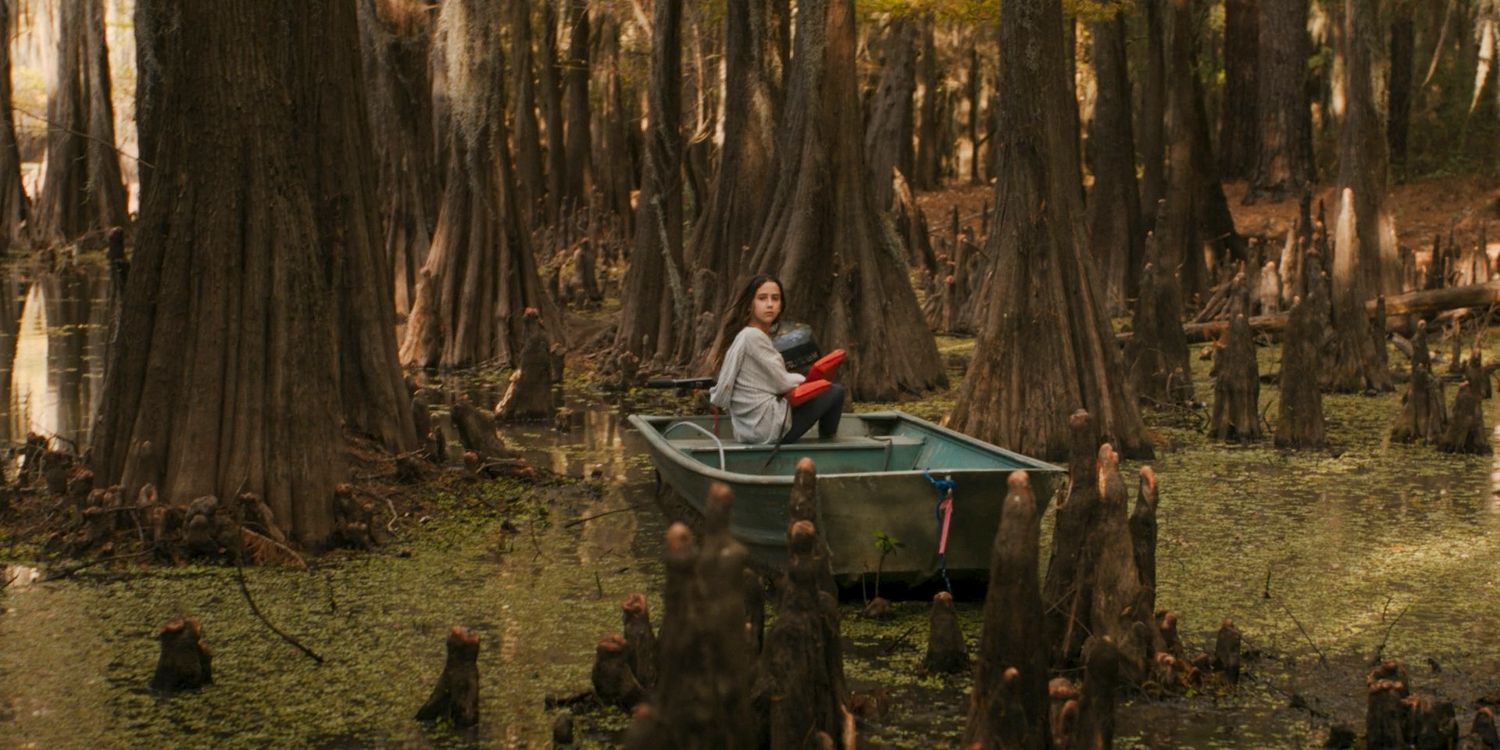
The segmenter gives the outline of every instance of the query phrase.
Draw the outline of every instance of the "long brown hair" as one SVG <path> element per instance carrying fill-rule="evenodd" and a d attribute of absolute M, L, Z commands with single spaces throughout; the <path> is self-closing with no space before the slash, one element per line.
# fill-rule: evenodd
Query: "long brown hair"
<path fill-rule="evenodd" d="M 717 372 L 722 366 L 725 352 L 740 330 L 749 325 L 752 319 L 754 298 L 758 289 L 767 282 L 775 283 L 782 294 L 784 304 L 785 297 L 783 285 L 779 279 L 769 274 L 759 274 L 750 279 L 747 285 L 734 298 L 722 315 L 718 334 L 715 340 L 712 361 L 712 371 Z M 781 319 L 779 314 L 773 325 Z"/>

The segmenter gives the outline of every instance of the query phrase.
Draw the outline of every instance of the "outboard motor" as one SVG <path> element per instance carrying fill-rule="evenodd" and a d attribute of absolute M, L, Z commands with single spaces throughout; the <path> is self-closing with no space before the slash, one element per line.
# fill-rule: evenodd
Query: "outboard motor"
<path fill-rule="evenodd" d="M 819 358 L 820 352 L 809 325 L 802 323 L 793 323 L 781 326 L 780 332 L 773 339 L 773 345 L 782 355 L 789 371 L 804 373 Z"/>

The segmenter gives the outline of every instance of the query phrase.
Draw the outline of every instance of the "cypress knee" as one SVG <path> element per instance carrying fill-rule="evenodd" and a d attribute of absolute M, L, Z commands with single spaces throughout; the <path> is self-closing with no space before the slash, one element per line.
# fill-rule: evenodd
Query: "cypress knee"
<path fill-rule="evenodd" d="M 929 621 L 929 640 L 923 666 L 928 673 L 959 673 L 968 667 L 968 655 L 965 640 L 953 607 L 952 595 L 946 592 L 940 592 L 934 596 Z"/>
<path fill-rule="evenodd" d="M 212 682 L 211 662 L 213 653 L 204 642 L 202 627 L 197 618 L 179 617 L 164 624 L 158 636 L 161 650 L 158 663 L 149 685 L 151 690 L 166 693 L 199 688 Z"/>
<path fill-rule="evenodd" d="M 416 714 L 416 720 L 423 721 L 446 719 L 455 727 L 462 728 L 473 726 L 478 722 L 479 702 L 479 681 L 477 663 L 480 640 L 478 635 L 461 626 L 453 625 L 446 641 L 447 656 L 444 667 L 431 695 Z"/>
<path fill-rule="evenodd" d="M 1223 346 L 1216 351 L 1211 375 L 1215 377 L 1214 401 L 1210 433 L 1214 438 L 1224 440 L 1253 441 L 1261 436 L 1258 408 L 1259 380 L 1255 349 L 1247 319 L 1242 314 L 1235 316 L 1229 327 Z"/>

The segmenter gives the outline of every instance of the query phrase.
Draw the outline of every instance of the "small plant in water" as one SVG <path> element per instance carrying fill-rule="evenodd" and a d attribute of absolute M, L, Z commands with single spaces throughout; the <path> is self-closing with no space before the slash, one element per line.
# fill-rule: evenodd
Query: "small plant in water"
<path fill-rule="evenodd" d="M 875 599 L 880 597 L 879 586 L 884 562 L 888 555 L 905 546 L 903 542 L 883 531 L 875 531 L 874 536 L 876 549 L 881 553 L 878 559 L 874 588 Z"/>

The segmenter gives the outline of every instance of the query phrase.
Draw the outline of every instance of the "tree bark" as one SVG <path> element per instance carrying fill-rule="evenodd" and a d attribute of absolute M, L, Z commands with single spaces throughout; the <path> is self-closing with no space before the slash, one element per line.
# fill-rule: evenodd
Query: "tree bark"
<path fill-rule="evenodd" d="M 124 225 L 127 220 L 125 191 L 115 147 L 113 109 L 111 101 L 108 56 L 105 40 L 103 0 L 77 0 L 60 4 L 59 26 L 60 30 L 55 89 L 48 103 L 49 124 L 45 179 L 35 207 L 35 237 L 44 242 L 54 243 L 73 239 L 93 230 Z"/>
<path fill-rule="evenodd" d="M 1327 444 L 1318 373 L 1321 366 L 1321 350 L 1328 323 L 1322 302 L 1311 297 L 1297 301 L 1290 313 L 1288 327 L 1284 339 L 1280 378 L 1279 417 L 1276 424 L 1274 442 L 1277 447 L 1308 450 L 1323 449 Z"/>
<path fill-rule="evenodd" d="M 395 310 L 403 316 L 410 311 L 418 273 L 426 259 L 430 246 L 440 192 L 436 173 L 430 77 L 428 71 L 432 24 L 425 4 L 416 0 L 385 2 L 359 0 L 359 13 L 370 125 L 379 166 L 378 178 L 381 219 L 384 225 L 384 255 L 394 272 Z"/>
<path fill-rule="evenodd" d="M 30 206 L 21 181 L 20 168 L 21 162 L 17 142 L 12 103 L 11 67 L 9 51 L 9 44 L 0 45 L 0 255 L 4 255 L 13 243 L 21 240 L 23 228 L 30 212 Z M 0 3 L 0 28 L 9 29 L 9 3 Z"/>
<path fill-rule="evenodd" d="M 538 77 L 542 118 L 546 133 L 547 151 L 546 155 L 547 177 L 546 209 L 549 220 L 555 223 L 560 220 L 568 165 L 568 151 L 565 139 L 562 73 L 558 49 L 558 21 L 554 1 L 541 2 L 543 30 L 539 42 Z"/>
<path fill-rule="evenodd" d="M 1143 261 L 1144 241 L 1136 177 L 1130 107 L 1130 83 L 1127 72 L 1125 16 L 1118 11 L 1113 18 L 1091 24 L 1093 65 L 1097 78 L 1097 94 L 1089 127 L 1087 151 L 1094 182 L 1087 201 L 1089 238 L 1100 275 L 1101 289 L 1108 310 L 1124 309 L 1126 298 L 1136 296 L 1136 274 Z"/>
<path fill-rule="evenodd" d="M 863 163 L 861 121 L 855 71 L 855 34 L 852 0 L 812 0 L 799 7 L 796 43 L 777 151 L 780 162 L 776 184 L 749 271 L 775 273 L 786 285 L 786 319 L 809 323 L 826 349 L 846 348 L 850 353 L 843 381 L 855 399 L 888 400 L 902 393 L 919 394 L 946 382 L 935 343 L 924 326 L 899 243 L 883 222 L 870 193 Z M 728 340 L 714 345 L 727 348 Z"/>
<path fill-rule="evenodd" d="M 953 428 L 1030 455 L 1053 457 L 1064 455 L 1068 444 L 1067 416 L 1080 407 L 1093 414 L 1103 434 L 1127 455 L 1143 456 L 1151 453 L 1099 293 L 1093 261 L 1089 256 L 1081 222 L 1076 112 L 1063 79 L 1062 17 L 1058 5 L 1037 0 L 1014 0 L 1002 5 L 1000 89 L 1008 94 L 1001 99 L 998 184 L 987 255 L 997 260 L 984 294 L 992 300 L 983 319 L 976 357 L 960 390 L 950 421 Z M 1047 377 L 1038 377 L 1038 367 L 1046 368 Z"/>
<path fill-rule="evenodd" d="M 1385 391 L 1392 390 L 1393 385 L 1384 354 L 1385 340 L 1372 334 L 1364 303 L 1369 287 L 1361 273 L 1366 261 L 1361 255 L 1362 244 L 1357 237 L 1355 199 L 1350 189 L 1345 188 L 1342 194 L 1335 237 L 1332 282 L 1332 322 L 1325 363 L 1322 373 L 1324 387 L 1340 392 Z M 1384 307 L 1377 301 L 1377 308 Z"/>
<path fill-rule="evenodd" d="M 479 0 L 445 3 L 439 21 L 439 43 L 447 47 L 450 100 L 454 123 L 449 130 L 447 149 L 449 182 L 443 196 L 430 255 L 422 273 L 400 356 L 404 365 L 453 368 L 493 361 L 501 365 L 513 365 L 523 343 L 522 315 L 527 307 L 536 307 L 551 337 L 556 338 L 557 315 L 551 300 L 544 295 L 517 200 L 505 129 L 503 71 L 500 50 L 498 9 Z"/>
<path fill-rule="evenodd" d="M 707 316 L 715 322 L 724 313 L 765 216 L 767 204 L 761 199 L 771 188 L 771 166 L 775 163 L 772 88 L 768 62 L 771 55 L 766 0 L 728 0 L 725 7 L 724 58 L 725 83 L 724 134 L 718 170 L 706 205 L 688 243 L 690 264 L 707 284 L 694 284 L 694 318 Z M 714 342 L 706 336 L 694 342 L 694 358 L 704 358 Z"/>
<path fill-rule="evenodd" d="M 1387 138 L 1391 169 L 1398 181 L 1404 177 L 1406 169 L 1412 102 L 1412 90 L 1414 70 L 1415 22 L 1414 18 L 1416 3 L 1411 0 L 1394 0 L 1390 4 L 1391 12 L 1389 52 L 1390 56 L 1390 75 L 1387 91 Z"/>
<path fill-rule="evenodd" d="M 567 160 L 564 187 L 564 200 L 575 211 L 587 205 L 592 176 L 591 157 L 591 112 L 589 98 L 591 29 L 588 0 L 566 0 L 569 31 L 568 58 L 564 67 Z"/>
<path fill-rule="evenodd" d="M 356 51 L 353 5 L 306 1 L 228 0 L 214 3 L 162 3 L 168 15 L 154 27 L 172 35 L 162 43 L 156 168 L 175 179 L 156 183 L 143 204 L 119 339 L 133 345 L 119 348 L 108 369 L 101 416 L 93 438 L 94 469 L 102 485 L 123 484 L 129 496 L 151 482 L 167 497 L 232 496 L 237 486 L 264 497 L 276 517 L 303 543 L 321 543 L 333 528 L 333 487 L 343 476 L 336 278 L 329 277 L 331 247 L 320 242 L 319 201 L 300 160 L 306 156 L 306 115 L 295 112 L 296 102 L 311 92 L 311 60 L 335 47 L 305 30 L 338 20 L 349 57 Z M 322 95 L 342 99 L 327 111 L 358 119 L 356 76 L 322 76 Z"/>
<path fill-rule="evenodd" d="M 1394 221 L 1387 204 L 1388 152 L 1384 128 L 1374 95 L 1374 68 L 1372 47 L 1383 39 L 1376 25 L 1376 0 L 1344 0 L 1344 28 L 1346 113 L 1340 137 L 1340 170 L 1337 183 L 1340 190 L 1352 189 L 1355 233 L 1357 242 L 1358 264 L 1355 269 L 1360 278 L 1360 288 L 1371 294 L 1395 295 L 1401 292 L 1401 275 Z"/>
<path fill-rule="evenodd" d="M 543 213 L 543 199 L 547 191 L 544 172 L 540 130 L 537 119 L 536 83 L 532 57 L 531 22 L 531 2 L 513 2 L 510 23 L 511 28 L 512 104 L 513 139 L 515 148 L 519 198 L 528 218 L 528 224 L 535 225 Z"/>
<path fill-rule="evenodd" d="M 940 137 L 939 109 L 942 81 L 935 40 L 935 22 L 931 14 L 925 14 L 920 21 L 921 50 L 919 67 L 922 89 L 918 118 L 917 147 L 910 181 L 913 188 L 920 190 L 932 190 L 940 187 L 940 154 L 942 149 L 938 141 Z"/>
<path fill-rule="evenodd" d="M 1166 44 L 1162 20 L 1163 0 L 1148 0 L 1140 4 L 1145 17 L 1146 55 L 1146 70 L 1141 86 L 1142 96 L 1138 127 L 1140 156 L 1142 166 L 1140 192 L 1143 223 L 1147 230 L 1153 230 L 1157 227 L 1159 203 L 1166 193 L 1165 170 L 1165 124 L 1167 101 L 1167 85 Z"/>
<path fill-rule="evenodd" d="M 1187 404 L 1194 398 L 1187 342 L 1181 326 L 1181 295 L 1175 275 L 1149 261 L 1142 270 L 1140 288 L 1132 321 L 1132 336 L 1126 347 L 1124 357 L 1130 380 L 1137 395 L 1143 399 L 1159 404 Z"/>
<path fill-rule="evenodd" d="M 690 301 L 686 297 L 682 230 L 683 216 L 681 105 L 681 0 L 657 0 L 653 20 L 646 162 L 637 209 L 635 244 L 622 289 L 622 302 L 615 351 L 632 353 L 644 363 L 654 359 L 659 363 L 685 358 L 687 345 L 691 343 Z"/>
<path fill-rule="evenodd" d="M 867 116 L 864 146 L 866 163 L 875 206 L 883 211 L 891 208 L 893 196 L 892 170 L 897 168 L 904 177 L 912 174 L 914 158 L 912 140 L 914 125 L 913 97 L 916 86 L 916 64 L 918 27 L 898 17 L 892 21 L 884 41 L 884 58 L 880 80 Z"/>
<path fill-rule="evenodd" d="M 1219 171 L 1222 177 L 1232 179 L 1250 176 L 1256 157 L 1259 23 L 1258 0 L 1226 0 L 1224 14 L 1224 70 L 1225 78 L 1217 144 L 1219 152 Z"/>
<path fill-rule="evenodd" d="M 1306 29 L 1309 0 L 1259 0 L 1259 42 L 1257 104 L 1258 138 L 1255 164 L 1246 203 L 1265 198 L 1276 202 L 1289 194 L 1298 194 L 1312 184 L 1315 174 L 1312 159 L 1311 118 L 1306 89 L 1309 41 Z"/>
<path fill-rule="evenodd" d="M 1047 742 L 1048 663 L 1041 616 L 1043 611 L 1038 582 L 1039 527 L 1041 511 L 1033 494 L 1025 471 L 1013 472 L 994 542 L 971 702 L 964 734 L 963 747 L 997 748 L 1044 748 Z M 1036 13 L 1037 8 L 1011 10 L 1024 0 L 1009 0 L 1002 8 L 1002 30 L 1020 20 L 1035 30 L 1036 17 L 1021 14 Z M 1060 16 L 1054 3 L 1050 14 L 1044 9 L 1041 20 L 1054 15 L 1055 46 L 1061 48 Z M 1007 63 L 1002 61 L 1002 76 Z"/>

